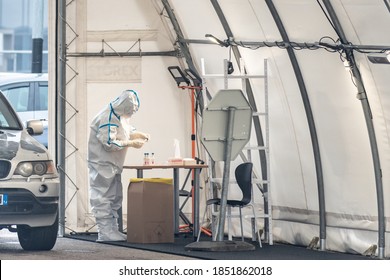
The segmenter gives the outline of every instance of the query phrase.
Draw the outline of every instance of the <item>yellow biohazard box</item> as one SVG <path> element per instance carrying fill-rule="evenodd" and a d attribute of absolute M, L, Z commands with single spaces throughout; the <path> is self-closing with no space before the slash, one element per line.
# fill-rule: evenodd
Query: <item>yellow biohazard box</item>
<path fill-rule="evenodd" d="M 128 189 L 127 208 L 127 241 L 133 243 L 174 243 L 174 222 L 173 224 L 174 213 L 173 188 L 172 179 L 160 178 L 139 178 L 135 179 L 131 179 Z"/>

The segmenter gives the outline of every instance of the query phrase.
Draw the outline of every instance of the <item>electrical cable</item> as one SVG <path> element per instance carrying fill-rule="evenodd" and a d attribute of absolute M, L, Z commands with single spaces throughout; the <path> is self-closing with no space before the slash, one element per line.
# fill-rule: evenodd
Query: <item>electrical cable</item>
<path fill-rule="evenodd" d="M 334 30 L 340 39 L 340 37 L 342 37 L 339 33 L 337 29 L 335 27 L 333 23 L 327 14 L 325 10 L 319 1 L 320 0 L 317 0 L 317 2 L 324 14 L 327 19 Z"/>

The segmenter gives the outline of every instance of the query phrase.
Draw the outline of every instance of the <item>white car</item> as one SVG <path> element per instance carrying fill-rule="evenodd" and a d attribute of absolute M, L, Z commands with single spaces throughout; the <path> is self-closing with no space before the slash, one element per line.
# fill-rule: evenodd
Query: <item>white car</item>
<path fill-rule="evenodd" d="M 48 148 L 48 74 L 46 73 L 38 74 L 28 73 L 0 73 L 0 89 L 7 98 L 21 119 L 25 126 L 28 120 L 41 120 L 44 126 L 44 130 L 43 134 L 34 136 L 37 140 Z"/>
<path fill-rule="evenodd" d="M 42 134 L 44 125 L 38 120 L 27 121 L 25 129 L 20 118 L 0 90 L 0 230 L 7 229 L 13 232 L 17 232 L 20 244 L 24 250 L 51 250 L 56 243 L 58 232 L 58 212 L 60 184 L 56 168 L 45 146 L 31 136 Z"/>

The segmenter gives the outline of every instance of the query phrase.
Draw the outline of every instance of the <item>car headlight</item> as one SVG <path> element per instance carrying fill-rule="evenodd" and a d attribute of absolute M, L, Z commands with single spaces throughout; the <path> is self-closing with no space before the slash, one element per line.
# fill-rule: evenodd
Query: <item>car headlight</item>
<path fill-rule="evenodd" d="M 54 174 L 55 170 L 55 169 L 54 165 L 52 161 L 33 161 L 31 162 L 23 162 L 19 163 L 14 173 L 16 175 L 20 175 L 26 177 L 33 176 L 31 175 L 36 175 L 41 176 L 47 174 Z"/>

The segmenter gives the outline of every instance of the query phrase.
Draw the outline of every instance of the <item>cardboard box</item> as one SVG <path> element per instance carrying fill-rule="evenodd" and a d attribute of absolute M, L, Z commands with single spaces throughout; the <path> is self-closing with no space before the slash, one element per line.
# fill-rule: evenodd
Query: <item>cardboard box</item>
<path fill-rule="evenodd" d="M 127 241 L 133 243 L 174 243 L 174 224 L 173 220 L 174 216 L 174 212 L 173 188 L 172 179 L 156 178 L 142 179 L 131 179 L 128 189 L 127 210 Z"/>

